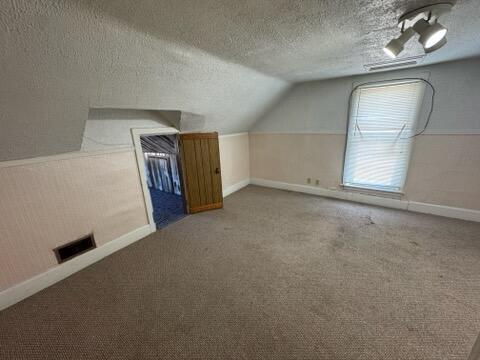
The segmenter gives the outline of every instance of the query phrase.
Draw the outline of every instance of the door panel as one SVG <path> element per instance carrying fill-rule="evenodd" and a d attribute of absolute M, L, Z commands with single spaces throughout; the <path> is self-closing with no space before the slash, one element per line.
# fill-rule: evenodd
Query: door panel
<path fill-rule="evenodd" d="M 213 201 L 214 203 L 223 202 L 223 197 L 221 177 L 221 171 L 219 151 L 218 135 L 217 133 L 217 137 L 209 141 L 209 149 L 211 162 L 210 163 L 211 169 L 211 173 L 216 175 L 212 177 L 212 183 Z"/>
<path fill-rule="evenodd" d="M 185 194 L 187 202 L 187 211 L 190 212 L 190 208 L 195 208 L 201 206 L 199 191 L 197 168 L 196 161 L 195 144 L 193 140 L 183 140 L 181 135 L 181 144 L 182 164 L 184 180 Z"/>
<path fill-rule="evenodd" d="M 206 210 L 220 208 L 223 206 L 223 200 L 221 182 L 220 164 L 218 144 L 218 133 L 190 133 L 190 134 L 180 134 L 181 143 L 182 163 L 186 199 L 188 212 L 193 213 Z"/>
<path fill-rule="evenodd" d="M 214 203 L 213 197 L 213 193 L 212 180 L 213 177 L 210 164 L 209 141 L 208 139 L 200 139 L 200 143 L 202 155 L 203 166 L 205 170 L 204 172 L 205 194 L 205 199 L 206 203 Z"/>
<path fill-rule="evenodd" d="M 195 156 L 197 171 L 199 194 L 200 204 L 203 205 L 207 204 L 205 194 L 205 178 L 204 165 L 204 161 L 201 149 L 201 139 L 199 140 L 193 140 L 195 149 Z"/>

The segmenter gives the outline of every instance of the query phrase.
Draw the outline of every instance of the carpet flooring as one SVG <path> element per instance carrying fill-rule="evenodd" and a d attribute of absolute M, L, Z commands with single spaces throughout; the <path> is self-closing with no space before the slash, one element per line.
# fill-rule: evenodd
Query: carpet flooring
<path fill-rule="evenodd" d="M 183 199 L 181 196 L 172 193 L 168 193 L 151 187 L 149 189 L 152 202 L 153 210 L 153 216 L 157 229 L 161 229 L 177 221 L 186 216 L 184 208 Z"/>
<path fill-rule="evenodd" d="M 480 224 L 365 205 L 277 190 L 250 186 L 225 199 L 224 209 L 189 216 L 122 250 L 12 307 L 0 313 L 0 359 L 370 359 L 466 359 L 480 329 Z"/>

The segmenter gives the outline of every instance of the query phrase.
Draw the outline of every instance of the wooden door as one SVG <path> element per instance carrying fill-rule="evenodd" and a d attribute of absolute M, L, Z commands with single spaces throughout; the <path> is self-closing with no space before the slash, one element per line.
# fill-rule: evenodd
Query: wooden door
<path fill-rule="evenodd" d="M 187 212 L 194 213 L 212 209 L 217 209 L 223 207 L 223 202 L 221 178 L 218 137 L 218 133 L 192 133 L 180 135 L 181 151 L 181 159 L 184 184 L 184 190 Z"/>

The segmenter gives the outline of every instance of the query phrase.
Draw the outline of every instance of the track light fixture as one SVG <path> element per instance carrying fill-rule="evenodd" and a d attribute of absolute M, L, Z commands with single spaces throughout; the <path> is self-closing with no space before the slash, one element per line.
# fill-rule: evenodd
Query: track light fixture
<path fill-rule="evenodd" d="M 413 27 L 416 32 L 420 34 L 419 41 L 425 49 L 429 49 L 438 44 L 442 40 L 444 39 L 447 32 L 447 29 L 439 23 L 435 23 L 431 26 L 426 20 L 422 19 L 414 23 Z"/>
<path fill-rule="evenodd" d="M 397 38 L 390 41 L 383 49 L 386 54 L 391 58 L 395 58 L 402 52 L 404 48 L 404 44 L 415 34 L 415 32 L 412 28 L 408 28 Z"/>
<path fill-rule="evenodd" d="M 425 53 L 429 53 L 439 49 L 447 43 L 446 37 L 447 29 L 437 21 L 440 16 L 450 11 L 454 4 L 451 2 L 443 2 L 436 4 L 427 6 L 408 12 L 400 17 L 398 25 L 401 29 L 401 35 L 397 38 L 390 41 L 383 49 L 386 54 L 392 58 L 395 58 L 403 51 L 405 43 L 413 37 L 415 33 L 419 34 L 419 41 L 423 46 Z"/>

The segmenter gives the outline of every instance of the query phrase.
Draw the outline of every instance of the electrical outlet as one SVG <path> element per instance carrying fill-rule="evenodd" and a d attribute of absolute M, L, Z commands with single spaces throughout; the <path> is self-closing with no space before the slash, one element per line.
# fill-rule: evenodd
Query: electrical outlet
<path fill-rule="evenodd" d="M 320 184 L 319 179 L 316 179 L 315 185 L 316 184 L 318 186 Z"/>
<path fill-rule="evenodd" d="M 307 183 L 310 184 L 311 182 L 311 178 L 307 178 Z"/>

